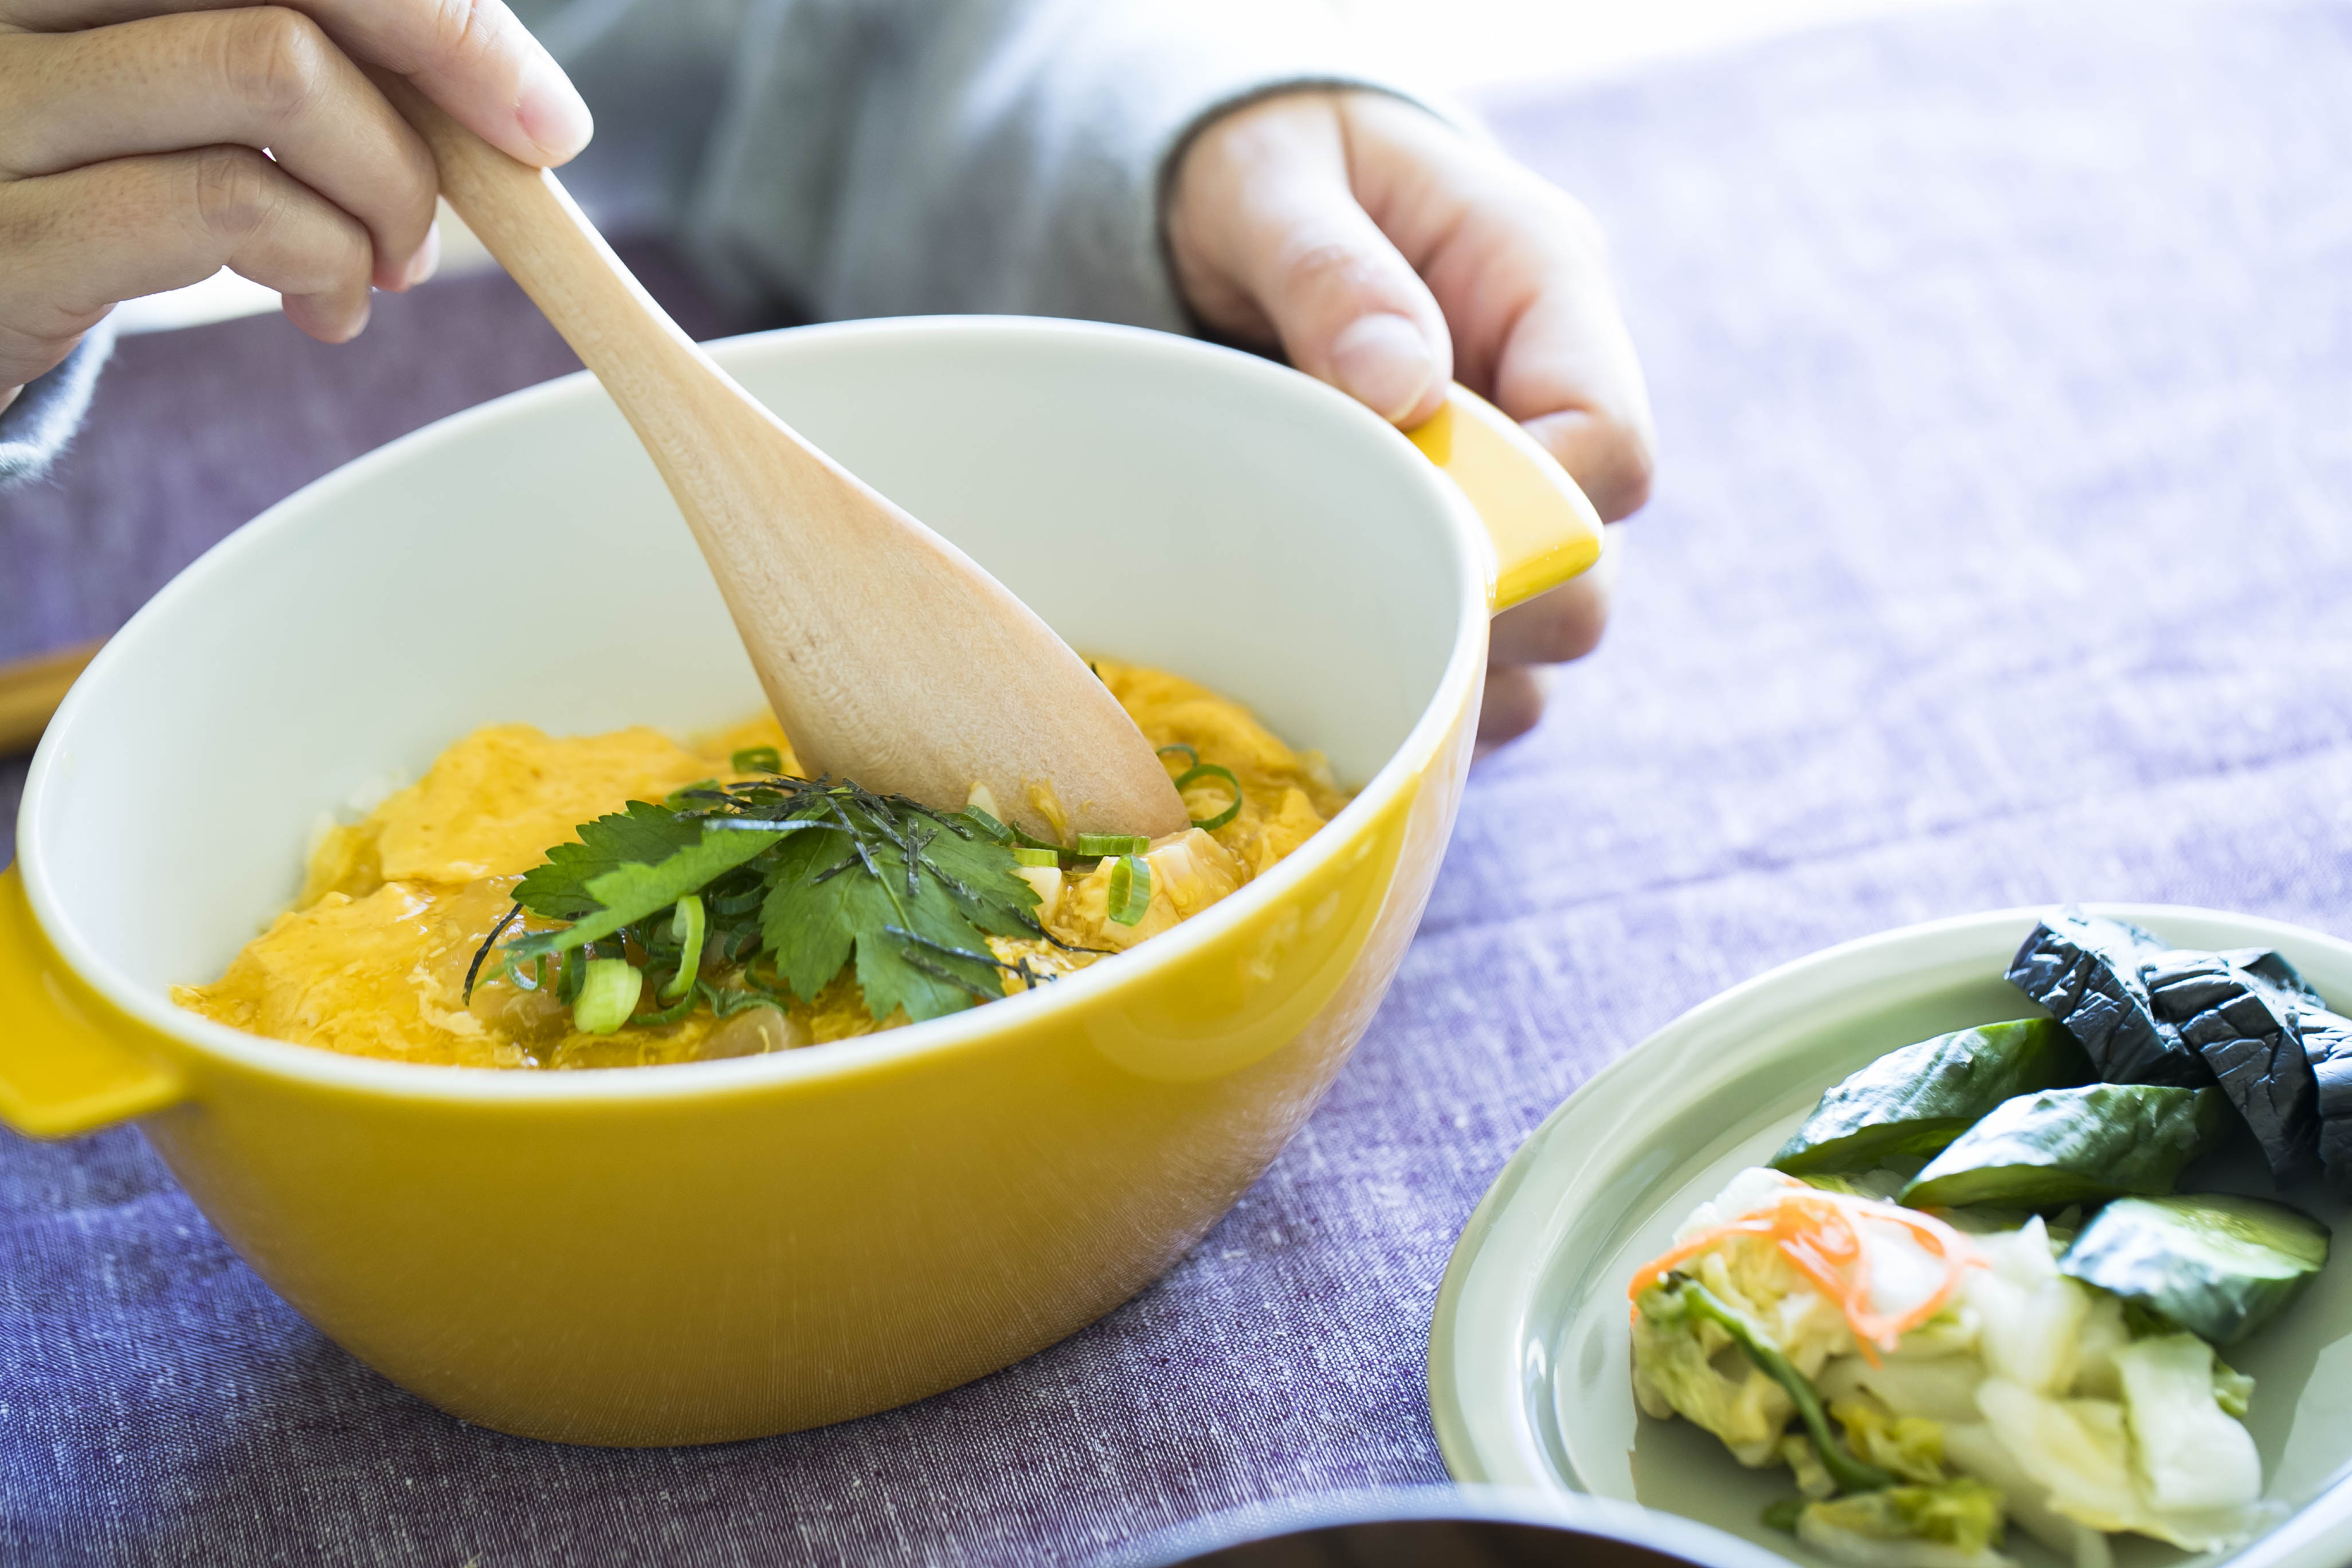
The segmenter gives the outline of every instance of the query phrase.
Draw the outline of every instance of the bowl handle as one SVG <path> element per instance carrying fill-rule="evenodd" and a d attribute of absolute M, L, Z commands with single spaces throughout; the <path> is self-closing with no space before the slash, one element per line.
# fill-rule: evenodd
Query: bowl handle
<path fill-rule="evenodd" d="M 163 1108 L 182 1099 L 186 1089 L 177 1073 L 125 1046 L 124 1037 L 150 1035 L 145 1026 L 119 1016 L 80 984 L 70 981 L 30 910 L 18 867 L 0 868 L 0 1122 L 33 1137 L 54 1138 L 76 1135 Z"/>
<path fill-rule="evenodd" d="M 1437 415 L 1406 434 L 1463 490 L 1485 522 L 1496 558 L 1490 605 L 1497 613 L 1559 585 L 1591 566 L 1602 554 L 1602 523 L 1588 499 L 1558 461 L 1517 423 L 1493 405 L 1455 383 Z"/>

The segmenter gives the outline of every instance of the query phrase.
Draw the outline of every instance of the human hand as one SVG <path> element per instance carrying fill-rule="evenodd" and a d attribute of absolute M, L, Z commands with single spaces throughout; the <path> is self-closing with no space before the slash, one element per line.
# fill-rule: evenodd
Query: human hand
<path fill-rule="evenodd" d="M 368 320 L 370 287 L 402 290 L 429 275 L 437 258 L 435 165 L 425 144 L 369 80 L 362 67 L 405 76 L 465 123 L 517 158 L 542 166 L 564 163 L 589 140 L 590 114 L 568 79 L 499 0 L 293 0 L 289 5 L 243 5 L 235 0 L 0 0 L 0 407 L 26 382 L 54 366 L 120 300 L 197 282 L 225 266 L 281 293 L 287 316 L 310 335 L 332 343 L 355 336 Z"/>
<path fill-rule="evenodd" d="M 1186 148 L 1170 180 L 1166 228 L 1178 285 L 1190 306 L 1211 329 L 1240 342 L 1279 345 L 1297 367 L 1338 386 L 1406 427 L 1435 413 L 1449 380 L 1456 377 L 1520 421 L 1573 475 L 1607 521 L 1628 516 L 1646 500 L 1652 468 L 1652 421 L 1640 367 L 1616 309 L 1596 225 L 1573 199 L 1499 153 L 1411 104 L 1375 92 L 1303 90 L 1255 102 L 1213 121 Z M 1579 579 L 1496 617 L 1477 741 L 1486 749 L 1525 732 L 1541 716 L 1543 689 L 1531 667 L 1580 658 L 1596 645 L 1605 625 L 1616 551 Z"/>

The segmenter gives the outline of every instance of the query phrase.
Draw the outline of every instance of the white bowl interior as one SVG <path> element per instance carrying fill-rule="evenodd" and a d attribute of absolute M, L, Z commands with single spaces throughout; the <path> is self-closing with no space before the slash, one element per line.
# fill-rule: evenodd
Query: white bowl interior
<path fill-rule="evenodd" d="M 720 600 L 653 467 L 602 390 L 583 375 L 526 392 L 422 430 L 308 487 L 191 566 L 118 636 L 61 710 L 36 763 L 19 839 L 42 914 L 122 981 L 145 988 L 208 978 L 293 895 L 310 833 L 325 814 L 381 795 L 476 725 L 520 719 L 562 733 L 648 722 L 681 733 L 746 717 L 761 697 Z M 968 320 L 855 323 L 735 340 L 714 352 L 757 396 L 1007 582 L 1078 648 L 1161 666 L 1243 699 L 1292 744 L 1324 750 L 1343 781 L 1366 783 L 1402 744 L 1434 695 L 1483 585 L 1454 493 L 1402 437 L 1339 394 L 1267 362 L 1176 338 L 1075 323 Z"/>
<path fill-rule="evenodd" d="M 1759 1522 L 1763 1507 L 1791 1490 L 1787 1470 L 1744 1471 L 1712 1436 L 1688 1422 L 1641 1418 L 1631 1394 L 1625 1283 L 1643 1261 L 1664 1250 L 1678 1223 L 1738 1170 L 1767 1161 L 1831 1084 L 1887 1050 L 1944 1031 L 2036 1013 L 2000 976 L 2033 918 L 2016 910 L 1913 928 L 1801 960 L 1717 997 L 1661 1030 L 1580 1091 L 1516 1154 L 1464 1234 L 1442 1292 L 1431 1354 L 1432 1405 L 1441 1445 L 1456 1479 L 1590 1492 L 1694 1518 L 1810 1563 L 1823 1561 Z M 2313 1185 L 2283 1195 L 2334 1227 L 2336 1247 L 2320 1279 L 2285 1314 L 2224 1355 L 2258 1382 L 2249 1425 L 2263 1456 L 2267 1495 L 2309 1513 L 2227 1560 L 2246 1568 L 2332 1568 L 2341 1558 L 2304 1554 L 2311 1531 L 2352 1530 L 2352 1405 L 2343 1396 L 2352 1356 L 2352 1210 Z M 2158 906 L 2098 906 L 2188 947 L 2277 946 L 2328 996 L 2352 1002 L 2352 944 L 2267 920 Z M 2193 1168 L 2191 1184 L 2279 1196 L 2255 1156 Z M 2182 1563 L 2182 1553 L 2139 1537 L 2117 1539 L 2118 1568 Z M 2009 1551 L 2031 1568 L 2057 1568 L 2058 1560 L 2014 1531 Z"/>

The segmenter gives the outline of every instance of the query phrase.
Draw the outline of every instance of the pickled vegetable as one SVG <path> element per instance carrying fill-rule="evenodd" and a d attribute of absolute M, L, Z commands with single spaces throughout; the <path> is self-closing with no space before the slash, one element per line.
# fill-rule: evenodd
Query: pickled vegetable
<path fill-rule="evenodd" d="M 2242 1338 L 2276 1315 L 2305 1289 L 2326 1263 L 2330 1245 L 2329 1228 L 2298 1210 L 2275 1203 L 2228 1194 L 2121 1198 L 2105 1206 L 2078 1237 L 2059 1266 L 2065 1274 L 2144 1305 L 2168 1321 L 2210 1342 L 2226 1345 Z"/>
<path fill-rule="evenodd" d="M 1851 1563 L 1936 1565 L 1939 1568 L 1997 1568 L 2012 1561 L 1996 1550 L 2003 1543 L 2005 1515 L 2000 1491 L 1974 1478 L 1959 1477 L 1937 1485 L 1910 1485 L 1801 1503 L 1789 1517 L 1788 1527 L 1801 1541 L 1834 1562 Z"/>
<path fill-rule="evenodd" d="M 2317 1156 L 2332 1185 L 2343 1195 L 2352 1199 L 2352 1020 L 2324 1013 L 2299 1016 L 2302 1047 L 2314 1071 L 2318 1123 Z"/>
<path fill-rule="evenodd" d="M 2326 1000 L 2311 985 L 2291 962 L 2276 951 L 2257 948 L 2224 951 L 2215 955 L 2251 974 L 2294 1005 L 2307 1010 L 2326 1010 Z"/>
<path fill-rule="evenodd" d="M 2099 1076 L 2108 1081 L 2201 1087 L 2213 1082 L 2212 1071 L 2173 1026 L 2158 1017 L 2141 973 L 2143 967 L 2172 953 L 2168 944 L 2143 929 L 2069 908 L 2054 912 L 2035 928 L 2012 961 L 2005 977 L 2062 1024 L 2084 1049 Z"/>
<path fill-rule="evenodd" d="M 2142 977 L 2158 1018 L 2173 1026 L 2212 1070 L 2219 1086 L 2251 1130 L 2275 1175 L 2284 1180 L 2305 1171 L 2316 1160 L 2319 1126 L 2315 1074 L 2302 1045 L 2298 1014 L 2319 1006 L 2316 997 L 2278 954 L 2259 952 L 2232 954 L 2174 952 L 2145 967 Z"/>
<path fill-rule="evenodd" d="M 2083 1084 L 2093 1077 L 2089 1061 L 2069 1034 L 2050 1019 L 2032 1019 L 1993 1024 L 1933 1037 L 1884 1055 L 1825 1092 L 1812 1114 L 1770 1161 L 1772 1167 L 1794 1174 L 1871 1170 L 1894 1159 L 1935 1155 L 2002 1101 L 2038 1089 Z"/>
<path fill-rule="evenodd" d="M 1906 1205 L 1940 1207 L 1983 1204 L 2029 1209 L 2047 1209 L 2124 1195 L 2169 1194 L 2183 1165 L 2214 1147 L 2227 1130 L 2229 1111 L 2220 1090 L 2104 1083 L 2021 1096 L 2002 1103 L 1948 1147 L 1905 1188 L 1899 1200 Z"/>

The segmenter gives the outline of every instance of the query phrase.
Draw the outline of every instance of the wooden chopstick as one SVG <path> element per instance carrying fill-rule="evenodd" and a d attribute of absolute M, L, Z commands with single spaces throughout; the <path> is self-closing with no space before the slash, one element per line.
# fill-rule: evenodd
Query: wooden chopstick
<path fill-rule="evenodd" d="M 102 638 L 24 659 L 0 663 L 0 757 L 32 750 L 70 686 L 102 646 Z"/>

